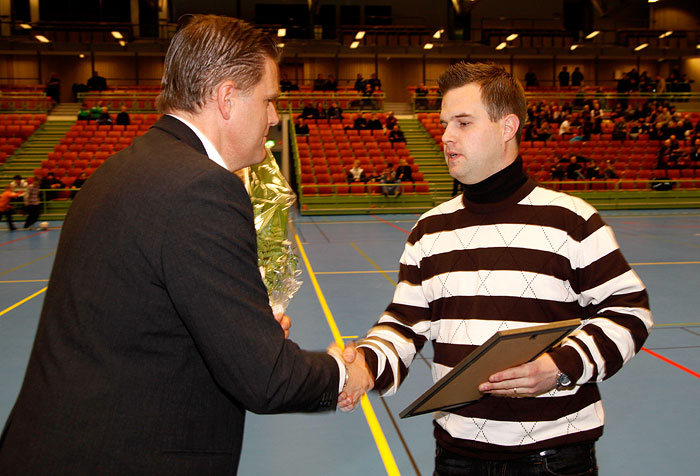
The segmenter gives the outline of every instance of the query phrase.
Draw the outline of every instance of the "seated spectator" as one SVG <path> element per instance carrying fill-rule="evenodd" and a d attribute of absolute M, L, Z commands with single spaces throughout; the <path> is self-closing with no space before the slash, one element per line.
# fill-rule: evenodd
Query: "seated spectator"
<path fill-rule="evenodd" d="M 385 128 L 390 131 L 393 129 L 394 125 L 398 125 L 398 120 L 395 116 L 393 111 L 389 111 L 386 118 L 385 123 Z"/>
<path fill-rule="evenodd" d="M 317 102 L 315 108 L 315 118 L 318 119 L 328 119 L 328 115 L 321 102 Z"/>
<path fill-rule="evenodd" d="M 376 109 L 376 105 L 373 97 L 374 91 L 372 87 L 371 83 L 367 82 L 365 84 L 365 88 L 362 94 L 363 98 L 361 104 L 363 109 Z"/>
<path fill-rule="evenodd" d="M 72 190 L 71 193 L 71 199 L 73 199 L 77 193 L 82 187 L 87 179 L 88 178 L 86 173 L 82 171 L 74 181 L 70 188 Z"/>
<path fill-rule="evenodd" d="M 424 83 L 421 83 L 415 90 L 415 106 L 416 110 L 424 110 L 429 109 L 429 102 L 426 97 L 429 92 Z"/>
<path fill-rule="evenodd" d="M 326 81 L 323 76 L 323 74 L 319 73 L 314 81 L 313 86 L 313 90 L 316 91 L 324 91 L 326 87 Z"/>
<path fill-rule="evenodd" d="M 361 73 L 358 73 L 357 76 L 356 80 L 354 84 L 354 88 L 357 92 L 362 93 L 365 91 L 365 81 Z"/>
<path fill-rule="evenodd" d="M 335 79 L 334 75 L 330 74 L 329 73 L 327 81 L 325 83 L 325 91 L 335 92 L 337 89 L 338 84 L 336 79 Z"/>
<path fill-rule="evenodd" d="M 388 139 L 392 144 L 401 143 L 406 143 L 406 140 L 403 131 L 399 128 L 398 124 L 395 124 L 392 130 L 389 132 Z"/>
<path fill-rule="evenodd" d="M 101 113 L 97 120 L 97 124 L 100 125 L 112 125 L 113 120 L 111 116 L 108 111 L 108 107 L 103 107 L 101 111 Z"/>
<path fill-rule="evenodd" d="M 602 173 L 604 179 L 618 179 L 618 176 L 610 161 L 611 160 L 606 160 L 605 163 L 604 169 Z"/>
<path fill-rule="evenodd" d="M 303 109 L 301 115 L 304 119 L 316 119 L 316 113 L 317 115 L 316 108 L 309 102 L 308 102 Z"/>
<path fill-rule="evenodd" d="M 566 176 L 568 180 L 572 180 L 585 179 L 584 175 L 582 173 L 582 166 L 580 162 L 578 162 L 578 157 L 575 155 L 570 155 L 569 163 L 566 168 Z"/>
<path fill-rule="evenodd" d="M 564 180 L 567 166 L 569 162 L 565 158 L 560 157 L 557 162 L 550 167 L 551 180 Z"/>
<path fill-rule="evenodd" d="M 52 172 L 49 172 L 46 177 L 41 180 L 39 187 L 42 191 L 44 196 L 44 201 L 52 200 L 56 196 L 56 192 L 51 190 L 59 189 L 64 187 L 63 183 L 54 176 L 56 175 Z"/>
<path fill-rule="evenodd" d="M 361 162 L 359 160 L 355 160 L 352 168 L 348 170 L 347 179 L 348 183 L 365 183 L 367 180 L 364 170 L 361 166 Z"/>
<path fill-rule="evenodd" d="M 93 71 L 92 77 L 87 80 L 87 87 L 88 91 L 103 91 L 107 89 L 107 83 L 105 78 L 100 76 L 97 71 Z"/>
<path fill-rule="evenodd" d="M 308 135 L 309 133 L 309 128 L 305 121 L 303 117 L 299 116 L 295 125 L 295 134 L 298 135 Z"/>
<path fill-rule="evenodd" d="M 104 102 L 100 101 L 94 105 L 90 110 L 91 119 L 96 121 L 100 116 L 102 114 L 103 104 L 103 103 Z"/>
<path fill-rule="evenodd" d="M 363 130 L 368 129 L 368 125 L 366 119 L 360 114 L 356 114 L 353 125 L 353 129 L 358 130 Z"/>
<path fill-rule="evenodd" d="M 602 172 L 599 165 L 594 161 L 590 160 L 585 168 L 583 173 L 586 179 L 591 180 L 599 179 L 603 177 Z"/>
<path fill-rule="evenodd" d="M 89 122 L 91 118 L 91 111 L 90 109 L 85 102 L 83 102 L 76 118 L 80 121 L 84 120 Z"/>
<path fill-rule="evenodd" d="M 280 81 L 280 91 L 284 93 L 285 92 L 295 91 L 299 90 L 298 86 L 290 81 L 287 74 L 283 72 L 282 77 Z"/>
<path fill-rule="evenodd" d="M 372 73 L 370 79 L 366 83 L 370 84 L 373 92 L 382 90 L 382 87 L 381 80 L 378 78 L 376 73 Z"/>
<path fill-rule="evenodd" d="M 398 196 L 402 193 L 396 177 L 396 173 L 393 168 L 393 166 L 390 162 L 383 171 L 380 179 L 381 187 L 382 194 L 386 197 L 391 195 Z"/>
<path fill-rule="evenodd" d="M 367 128 L 371 130 L 382 130 L 383 128 L 381 121 L 380 121 L 375 113 L 372 113 L 370 120 L 367 123 Z"/>
<path fill-rule="evenodd" d="M 695 138 L 693 145 L 690 150 L 688 158 L 689 162 L 689 166 L 696 169 L 700 168 L 700 138 Z"/>
<path fill-rule="evenodd" d="M 612 140 L 626 140 L 628 133 L 628 126 L 623 117 L 617 117 L 612 134 Z"/>
<path fill-rule="evenodd" d="M 571 132 L 571 123 L 567 115 L 566 117 L 565 115 L 564 119 L 560 125 L 559 130 L 559 135 L 562 136 Z"/>
<path fill-rule="evenodd" d="M 550 125 L 548 121 L 543 121 L 541 125 L 537 130 L 537 140 L 545 141 L 549 140 L 552 136 L 552 130 Z"/>
<path fill-rule="evenodd" d="M 123 125 L 125 126 L 130 125 L 130 117 L 127 111 L 127 107 L 125 105 L 121 107 L 121 111 L 117 114 L 116 119 L 116 124 L 119 125 Z"/>
<path fill-rule="evenodd" d="M 331 104 L 327 111 L 328 118 L 331 119 L 342 119 L 343 117 L 341 108 L 337 106 L 336 102 L 331 102 Z"/>
<path fill-rule="evenodd" d="M 399 164 L 396 170 L 396 179 L 400 182 L 414 182 L 412 175 L 412 171 L 411 167 L 407 163 L 406 158 L 402 158 L 399 160 Z"/>

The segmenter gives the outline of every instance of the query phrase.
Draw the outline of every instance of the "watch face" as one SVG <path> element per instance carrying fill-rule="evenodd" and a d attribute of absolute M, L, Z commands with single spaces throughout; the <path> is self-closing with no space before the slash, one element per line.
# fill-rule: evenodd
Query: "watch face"
<path fill-rule="evenodd" d="M 558 386 L 563 387 L 567 387 L 571 385 L 571 381 L 569 377 L 564 373 L 561 373 L 558 378 Z"/>

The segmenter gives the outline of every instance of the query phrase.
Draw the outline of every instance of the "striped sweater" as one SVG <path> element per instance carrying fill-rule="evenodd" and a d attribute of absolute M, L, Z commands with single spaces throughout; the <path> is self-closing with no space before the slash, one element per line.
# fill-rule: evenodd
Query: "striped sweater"
<path fill-rule="evenodd" d="M 605 418 L 597 383 L 612 376 L 639 351 L 652 326 L 646 289 L 620 252 L 613 233 L 591 205 L 578 198 L 539 186 L 529 179 L 507 198 L 498 202 L 477 204 L 457 197 L 425 213 L 414 226 L 400 261 L 399 281 L 391 304 L 358 346 L 374 352 L 364 352 L 376 378 L 375 387 L 385 395 L 393 394 L 406 376 L 412 360 L 428 339 L 434 347 L 433 377 L 436 381 L 497 331 L 579 318 L 584 322 L 561 346 L 550 352 L 555 364 L 577 384 L 572 390 L 553 391 L 535 398 L 507 398 L 490 396 L 450 412 L 435 412 L 435 436 L 442 447 L 465 456 L 487 459 L 510 459 L 557 446 L 594 441 L 601 435 Z"/>

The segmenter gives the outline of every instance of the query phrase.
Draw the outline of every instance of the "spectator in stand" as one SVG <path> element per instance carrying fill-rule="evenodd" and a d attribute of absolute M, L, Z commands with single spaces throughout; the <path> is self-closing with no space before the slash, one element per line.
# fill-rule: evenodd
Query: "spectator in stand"
<path fill-rule="evenodd" d="M 87 87 L 88 91 L 103 91 L 107 89 L 107 83 L 105 78 L 100 76 L 97 71 L 93 71 L 92 77 L 87 80 Z"/>
<path fill-rule="evenodd" d="M 612 134 L 612 139 L 621 141 L 628 139 L 628 125 L 626 121 L 625 121 L 623 117 L 618 117 L 615 122 Z"/>
<path fill-rule="evenodd" d="M 418 87 L 415 90 L 415 106 L 416 110 L 425 110 L 429 108 L 429 102 L 426 97 L 429 92 L 424 83 L 420 83 Z"/>
<path fill-rule="evenodd" d="M 115 123 L 118 125 L 123 125 L 125 126 L 130 125 L 130 117 L 128 111 L 127 113 L 127 108 L 124 104 L 121 108 L 121 112 L 117 114 Z"/>
<path fill-rule="evenodd" d="M 40 206 L 41 202 L 40 197 L 40 186 L 38 177 L 37 177 L 27 179 L 28 185 L 24 195 L 24 201 L 25 211 L 27 214 L 25 222 L 23 226 L 24 229 L 28 229 L 38 220 L 40 213 Z"/>
<path fill-rule="evenodd" d="M 584 78 L 584 76 L 579 67 L 575 67 L 575 70 L 572 72 L 571 77 L 571 85 L 577 87 L 581 86 L 583 82 Z"/>
<path fill-rule="evenodd" d="M 321 102 L 317 102 L 315 108 L 315 115 L 316 119 L 328 119 L 328 115 Z"/>
<path fill-rule="evenodd" d="M 365 88 L 362 94 L 363 98 L 362 101 L 362 108 L 369 109 L 376 109 L 375 104 L 373 97 L 374 91 L 370 82 L 369 81 L 365 83 Z"/>
<path fill-rule="evenodd" d="M 376 73 L 372 73 L 370 79 L 367 81 L 371 86 L 373 92 L 377 92 L 382 90 L 382 87 L 381 80 L 378 78 Z"/>
<path fill-rule="evenodd" d="M 569 162 L 564 157 L 558 157 L 558 159 L 550 168 L 550 175 L 552 180 L 564 180 L 566 172 L 566 168 Z"/>
<path fill-rule="evenodd" d="M 610 161 L 611 160 L 606 160 L 603 172 L 603 178 L 608 179 L 618 179 L 618 176 Z"/>
<path fill-rule="evenodd" d="M 51 73 L 51 76 L 48 81 L 46 87 L 45 92 L 48 97 L 50 97 L 53 103 L 56 104 L 60 103 L 60 79 L 56 73 Z"/>
<path fill-rule="evenodd" d="M 566 176 L 568 180 L 573 180 L 586 179 L 582 173 L 583 168 L 581 164 L 578 160 L 578 155 L 570 155 L 569 163 L 566 168 Z"/>
<path fill-rule="evenodd" d="M 295 125 L 295 134 L 298 135 L 308 135 L 309 133 L 309 126 L 305 123 L 305 119 L 301 116 L 299 116 Z"/>
<path fill-rule="evenodd" d="M 301 116 L 305 119 L 316 119 L 317 117 L 317 112 L 315 107 L 309 102 L 308 101 L 302 111 Z"/>
<path fill-rule="evenodd" d="M 391 131 L 390 131 L 388 135 L 388 139 L 392 144 L 401 143 L 406 143 L 406 140 L 403 131 L 400 129 L 398 124 L 395 124 Z"/>
<path fill-rule="evenodd" d="M 297 85 L 293 83 L 288 79 L 288 75 L 285 73 L 282 74 L 282 78 L 280 81 L 280 91 L 283 92 L 298 91 L 299 89 L 298 85 Z"/>
<path fill-rule="evenodd" d="M 541 124 L 537 130 L 537 140 L 546 141 L 551 138 L 553 133 L 549 121 L 543 120 Z"/>
<path fill-rule="evenodd" d="M 558 75 L 558 78 L 560 87 L 568 87 L 570 83 L 570 74 L 568 70 L 567 66 L 563 66 L 562 69 Z"/>
<path fill-rule="evenodd" d="M 696 169 L 700 169 L 700 138 L 695 138 L 693 145 L 690 150 L 689 155 L 689 160 L 690 166 Z"/>
<path fill-rule="evenodd" d="M 391 195 L 395 196 L 399 196 L 401 193 L 399 182 L 397 179 L 396 174 L 391 163 L 388 163 L 386 167 L 383 171 L 380 179 L 381 187 L 382 194 L 386 197 Z"/>
<path fill-rule="evenodd" d="M 675 162 L 672 158 L 671 139 L 665 139 L 658 151 L 656 169 L 662 169 L 673 168 Z"/>
<path fill-rule="evenodd" d="M 569 116 L 564 116 L 563 120 L 560 124 L 558 134 L 559 132 L 559 136 L 563 136 L 570 133 L 571 131 L 571 123 L 569 119 Z"/>
<path fill-rule="evenodd" d="M 14 209 L 10 201 L 17 198 L 21 195 L 13 191 L 13 187 L 12 184 L 7 184 L 4 191 L 0 195 L 0 221 L 4 215 L 8 222 L 8 226 L 10 231 L 16 230 L 13 221 L 12 216 Z"/>
<path fill-rule="evenodd" d="M 391 131 L 393 129 L 394 125 L 398 125 L 398 120 L 395 116 L 393 111 L 388 111 L 386 119 L 384 124 L 386 129 L 387 130 Z"/>
<path fill-rule="evenodd" d="M 91 111 L 90 109 L 85 102 L 83 102 L 76 118 L 80 121 L 84 120 L 89 122 L 91 118 Z"/>
<path fill-rule="evenodd" d="M 353 129 L 358 130 L 363 130 L 368 129 L 368 125 L 367 121 L 362 115 L 362 114 L 357 113 L 355 117 L 353 124 Z"/>
<path fill-rule="evenodd" d="M 347 178 L 348 183 L 365 183 L 367 180 L 364 170 L 361 166 L 360 160 L 355 160 L 352 168 L 348 169 Z"/>
<path fill-rule="evenodd" d="M 64 184 L 54 176 L 56 175 L 52 172 L 48 172 L 47 176 L 42 179 L 40 183 L 40 188 L 43 192 L 44 196 L 44 201 L 49 201 L 53 199 L 56 195 L 55 189 L 63 188 Z"/>
<path fill-rule="evenodd" d="M 329 74 L 327 80 L 325 84 L 325 91 L 334 92 L 337 90 L 338 83 L 334 76 L 335 75 Z"/>
<path fill-rule="evenodd" d="M 591 180 L 602 178 L 602 173 L 599 165 L 593 160 L 589 160 L 584 170 L 584 175 L 586 179 Z"/>
<path fill-rule="evenodd" d="M 314 80 L 313 86 L 313 90 L 316 91 L 325 91 L 326 89 L 326 81 L 322 73 L 318 73 L 316 80 Z"/>
<path fill-rule="evenodd" d="M 331 102 L 331 104 L 327 111 L 328 118 L 331 119 L 343 119 L 342 110 L 336 103 L 337 102 Z"/>
<path fill-rule="evenodd" d="M 532 70 L 533 69 L 529 69 L 527 73 L 525 75 L 525 82 L 526 88 L 531 88 L 539 86 L 539 84 L 537 76 Z"/>
<path fill-rule="evenodd" d="M 70 187 L 71 191 L 71 199 L 73 199 L 77 193 L 82 187 L 88 178 L 86 173 L 85 172 L 81 172 Z"/>
<path fill-rule="evenodd" d="M 371 130 L 382 130 L 383 126 L 381 122 L 378 118 L 376 113 L 372 113 L 370 119 L 367 123 L 367 128 Z"/>
<path fill-rule="evenodd" d="M 412 175 L 412 170 L 410 166 L 407 162 L 405 158 L 399 158 L 399 164 L 396 170 L 396 179 L 400 182 L 414 182 Z"/>
<path fill-rule="evenodd" d="M 357 73 L 357 75 L 356 80 L 354 84 L 354 88 L 357 92 L 362 93 L 365 91 L 365 81 L 361 73 Z"/>
<path fill-rule="evenodd" d="M 106 107 L 102 107 L 101 112 L 97 120 L 97 124 L 100 125 L 112 125 L 113 121 L 112 117 L 111 116 L 107 107 L 105 106 Z"/>
<path fill-rule="evenodd" d="M 660 94 L 664 93 L 667 91 L 666 82 L 664 78 L 660 75 L 656 75 L 656 82 L 654 90 L 655 93 Z"/>
<path fill-rule="evenodd" d="M 671 121 L 672 117 L 668 108 L 664 106 L 661 110 L 661 113 L 657 114 L 654 121 L 655 124 L 661 124 L 665 126 L 667 126 L 670 121 Z"/>

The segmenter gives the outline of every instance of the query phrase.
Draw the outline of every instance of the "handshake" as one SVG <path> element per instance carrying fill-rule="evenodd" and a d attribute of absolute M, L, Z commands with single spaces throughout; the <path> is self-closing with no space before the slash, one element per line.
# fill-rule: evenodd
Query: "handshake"
<path fill-rule="evenodd" d="M 340 361 L 345 363 L 346 372 L 345 383 L 342 391 L 338 397 L 338 407 L 341 411 L 348 412 L 353 410 L 361 398 L 365 393 L 373 388 L 374 384 L 374 378 L 366 363 L 363 352 L 359 350 L 355 347 L 354 343 L 350 343 L 342 350 L 335 344 L 331 344 L 326 351 Z"/>

